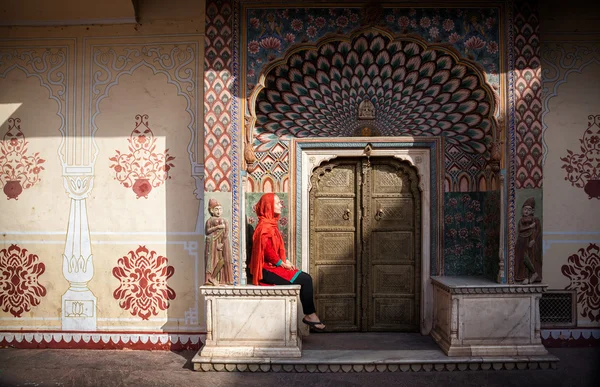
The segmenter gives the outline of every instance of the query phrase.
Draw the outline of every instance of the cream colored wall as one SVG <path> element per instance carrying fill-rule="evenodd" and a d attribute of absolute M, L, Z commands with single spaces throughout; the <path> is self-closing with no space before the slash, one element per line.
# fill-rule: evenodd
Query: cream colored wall
<path fill-rule="evenodd" d="M 201 175 L 193 176 L 192 167 L 201 168 L 203 161 L 203 99 L 204 1 L 187 3 L 190 17 L 185 20 L 161 21 L 157 9 L 147 7 L 143 23 L 123 25 L 0 28 L 0 141 L 8 130 L 8 118 L 21 118 L 20 127 L 28 142 L 27 157 L 37 152 L 44 161 L 39 183 L 22 191 L 17 200 L 9 198 L 0 190 L 0 265 L 10 266 L 8 250 L 12 244 L 35 255 L 44 266 L 44 273 L 35 275 L 47 294 L 35 296 L 40 303 L 17 317 L 15 313 L 17 298 L 0 289 L 0 330 L 79 330 L 153 332 L 203 332 L 203 310 L 197 289 L 203 279 L 203 229 L 196 226 L 203 219 Z M 113 273 L 122 257 L 135 252 L 141 245 L 156 253 L 151 262 L 159 256 L 166 257 L 174 272 L 166 284 L 176 292 L 167 309 L 157 306 L 156 299 L 140 309 L 158 312 L 145 320 L 131 308 L 121 307 L 114 293 L 121 283 Z M 154 153 L 166 152 L 175 157 L 166 183 L 152 189 L 147 198 L 137 198 L 133 190 L 119 183 L 109 160 L 116 152 L 129 153 L 129 139 L 138 114 L 146 114 L 157 145 Z M 70 304 L 65 295 L 70 284 L 63 260 L 64 249 L 70 245 L 87 260 L 86 245 L 92 250 L 93 276 L 86 286 L 96 299 L 93 303 L 86 302 L 84 315 L 74 324 L 64 315 Z M 82 209 L 74 210 L 73 190 L 66 189 L 71 177 L 93 185 Z M 21 257 L 18 264 L 32 272 L 32 267 Z M 11 161 L 0 156 L 0 164 Z M 90 243 L 84 238 L 88 227 Z M 74 216 L 88 216 L 80 222 Z"/>
<path fill-rule="evenodd" d="M 543 116 L 545 152 L 543 191 L 543 226 L 544 234 L 543 277 L 549 288 L 558 290 L 571 289 L 577 290 L 578 297 L 577 310 L 577 326 L 582 327 L 600 327 L 600 313 L 597 306 L 600 301 L 600 290 L 597 284 L 599 265 L 597 248 L 600 244 L 600 199 L 588 197 L 583 188 L 574 187 L 566 178 L 565 162 L 560 159 L 568 156 L 568 152 L 581 153 L 581 140 L 590 123 L 593 130 L 599 129 L 593 122 L 600 123 L 600 117 L 595 120 L 592 116 L 600 116 L 600 32 L 599 26 L 600 15 L 583 2 L 576 2 L 566 8 L 562 2 L 551 1 L 540 8 L 541 49 L 544 93 L 543 97 L 544 107 Z M 570 274 L 573 270 L 579 279 Z"/>

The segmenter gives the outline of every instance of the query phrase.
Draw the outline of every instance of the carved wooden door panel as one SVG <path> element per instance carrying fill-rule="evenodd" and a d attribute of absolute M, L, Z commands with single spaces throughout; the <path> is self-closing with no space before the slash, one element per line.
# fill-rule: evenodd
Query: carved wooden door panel
<path fill-rule="evenodd" d="M 418 189 L 418 178 L 414 169 L 402 162 L 391 159 L 372 159 L 370 165 L 363 163 L 364 178 L 362 195 L 364 210 L 362 226 L 363 246 L 362 276 L 367 280 L 362 295 L 363 313 L 362 319 L 367 324 L 366 331 L 418 331 L 420 312 L 420 195 Z"/>
<path fill-rule="evenodd" d="M 333 331 L 358 331 L 360 327 L 360 309 L 359 300 L 360 288 L 357 279 L 361 275 L 357 272 L 360 267 L 357 263 L 357 234 L 360 216 L 357 212 L 358 189 L 360 182 L 360 165 L 358 161 L 346 160 L 348 161 L 334 162 L 316 169 L 311 178 L 310 211 L 310 271 L 312 275 L 317 313 Z"/>
<path fill-rule="evenodd" d="M 337 159 L 317 168 L 311 177 L 310 208 L 310 272 L 314 280 L 315 300 L 318 314 L 331 331 L 419 331 L 420 273 L 420 197 L 417 173 L 408 164 L 389 158 Z"/>

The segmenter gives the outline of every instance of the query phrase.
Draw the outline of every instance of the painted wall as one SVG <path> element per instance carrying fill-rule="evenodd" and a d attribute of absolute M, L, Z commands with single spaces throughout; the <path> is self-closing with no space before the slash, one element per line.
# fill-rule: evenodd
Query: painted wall
<path fill-rule="evenodd" d="M 102 348 L 181 348 L 197 346 L 200 332 L 204 331 L 202 305 L 197 288 L 203 280 L 204 209 L 203 202 L 203 112 L 204 2 L 196 2 L 189 10 L 200 17 L 176 22 L 152 19 L 156 12 L 147 8 L 142 24 L 62 27 L 13 27 L 0 29 L 0 137 L 1 233 L 0 250 L 0 345 L 6 345 Z M 53 332 L 46 337 L 32 332 Z"/>
<path fill-rule="evenodd" d="M 543 128 L 544 150 L 543 210 L 544 240 L 543 244 L 544 280 L 552 290 L 575 290 L 577 295 L 577 327 L 582 328 L 598 328 L 600 324 L 600 225 L 597 218 L 600 211 L 600 190 L 596 189 L 600 167 L 597 159 L 600 148 L 600 46 L 599 14 L 590 10 L 584 2 L 577 2 L 562 13 L 560 5 L 551 2 L 549 7 L 540 10 L 542 43 L 541 52 L 543 75 Z M 570 333 L 563 333 L 563 337 L 572 339 Z"/>

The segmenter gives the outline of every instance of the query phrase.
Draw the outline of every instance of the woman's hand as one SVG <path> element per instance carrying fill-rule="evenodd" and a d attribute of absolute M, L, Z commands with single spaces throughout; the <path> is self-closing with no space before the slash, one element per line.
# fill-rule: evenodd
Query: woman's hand
<path fill-rule="evenodd" d="M 287 270 L 296 270 L 296 267 L 291 263 L 286 261 L 281 264 L 281 266 Z"/>

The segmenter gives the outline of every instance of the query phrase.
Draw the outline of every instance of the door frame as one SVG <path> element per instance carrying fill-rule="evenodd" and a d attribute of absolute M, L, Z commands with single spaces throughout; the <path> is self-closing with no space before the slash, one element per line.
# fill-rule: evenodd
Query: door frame
<path fill-rule="evenodd" d="M 295 139 L 290 140 L 290 177 L 292 189 L 290 193 L 290 221 L 289 255 L 303 271 L 309 272 L 309 201 L 310 177 L 317 166 L 338 157 L 354 157 L 367 156 L 372 157 L 389 156 L 408 162 L 417 169 L 420 179 L 419 186 L 421 193 L 421 273 L 420 332 L 425 335 L 430 333 L 433 323 L 433 290 L 430 276 L 439 274 L 443 264 L 440 251 L 442 251 L 441 230 L 443 195 L 443 145 L 441 137 L 405 137 L 366 137 L 332 138 L 325 141 L 319 138 Z"/>

